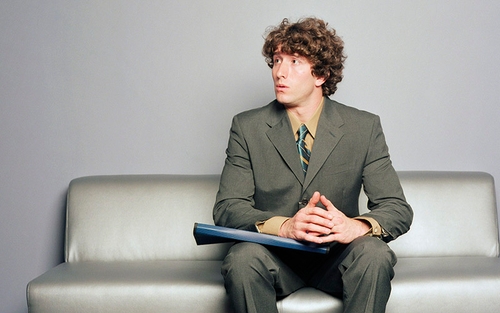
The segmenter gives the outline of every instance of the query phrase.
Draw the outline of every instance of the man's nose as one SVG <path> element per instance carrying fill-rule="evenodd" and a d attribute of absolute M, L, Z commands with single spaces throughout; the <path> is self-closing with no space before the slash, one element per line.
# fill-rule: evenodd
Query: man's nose
<path fill-rule="evenodd" d="M 288 74 L 289 69 L 287 68 L 289 67 L 282 63 L 280 64 L 279 64 L 277 69 L 276 74 L 278 78 L 286 78 Z"/>

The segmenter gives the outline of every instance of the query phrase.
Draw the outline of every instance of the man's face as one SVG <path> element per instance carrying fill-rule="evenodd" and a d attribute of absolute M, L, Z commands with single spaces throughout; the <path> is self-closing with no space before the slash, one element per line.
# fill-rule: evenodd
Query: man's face
<path fill-rule="evenodd" d="M 324 82 L 324 79 L 313 76 L 312 73 L 311 64 L 308 59 L 297 54 L 291 55 L 280 52 L 275 52 L 273 59 L 273 65 L 272 72 L 276 97 L 279 102 L 288 107 L 306 106 L 311 104 L 315 106 L 322 95 L 322 90 L 321 86 Z"/>

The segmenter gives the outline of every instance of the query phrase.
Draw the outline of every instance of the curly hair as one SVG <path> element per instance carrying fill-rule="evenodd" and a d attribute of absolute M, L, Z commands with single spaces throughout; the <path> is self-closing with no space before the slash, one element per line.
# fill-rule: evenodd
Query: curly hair
<path fill-rule="evenodd" d="M 295 23 L 291 23 L 285 18 L 278 26 L 268 28 L 262 53 L 269 67 L 273 68 L 273 55 L 278 51 L 288 54 L 297 54 L 306 58 L 311 63 L 312 73 L 315 77 L 321 77 L 326 79 L 322 87 L 323 95 L 328 96 L 335 93 L 337 89 L 337 84 L 342 81 L 343 77 L 342 73 L 346 57 L 343 52 L 344 46 L 343 40 L 338 36 L 333 28 L 329 28 L 327 23 L 322 20 L 315 18 L 307 18 L 299 20 Z"/>

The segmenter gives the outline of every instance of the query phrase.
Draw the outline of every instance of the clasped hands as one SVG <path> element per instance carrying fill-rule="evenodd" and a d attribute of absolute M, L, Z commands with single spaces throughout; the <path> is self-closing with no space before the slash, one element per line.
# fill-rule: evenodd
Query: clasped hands
<path fill-rule="evenodd" d="M 311 198 L 306 206 L 298 211 L 294 216 L 283 223 L 279 231 L 279 236 L 320 244 L 335 242 L 347 244 L 351 242 L 355 239 L 364 235 L 370 230 L 370 226 L 365 222 L 348 217 L 334 206 L 325 196 L 316 191 Z M 317 206 L 320 201 L 326 210 Z"/>

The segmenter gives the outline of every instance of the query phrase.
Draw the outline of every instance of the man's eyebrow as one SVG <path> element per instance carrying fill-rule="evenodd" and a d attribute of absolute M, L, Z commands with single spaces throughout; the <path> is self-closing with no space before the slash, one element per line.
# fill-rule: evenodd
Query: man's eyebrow
<path fill-rule="evenodd" d="M 285 55 L 298 58 L 306 58 L 306 57 L 296 52 L 290 53 L 286 53 L 281 51 L 277 51 L 273 53 L 273 57 L 275 57 Z"/>

